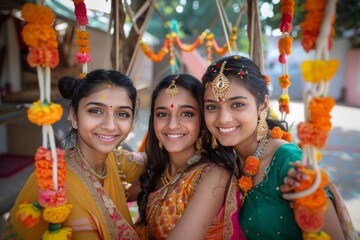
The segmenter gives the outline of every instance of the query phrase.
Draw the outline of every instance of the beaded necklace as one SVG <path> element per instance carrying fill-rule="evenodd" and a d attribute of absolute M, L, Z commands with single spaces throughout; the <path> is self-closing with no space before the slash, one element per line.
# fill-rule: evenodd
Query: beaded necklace
<path fill-rule="evenodd" d="M 260 164 L 260 160 L 267 144 L 271 138 L 272 137 L 268 134 L 263 138 L 261 139 L 255 151 L 254 155 L 250 156 L 247 157 L 245 161 L 245 165 L 243 169 L 243 173 L 241 177 L 238 182 L 241 191 L 242 199 L 243 204 L 245 200 L 248 193 L 254 186 L 253 178 L 256 173 L 258 172 Z"/>
<path fill-rule="evenodd" d="M 107 178 L 108 176 L 109 171 L 108 170 L 106 158 L 105 161 L 104 166 L 102 171 L 102 175 L 98 174 L 91 166 L 84 156 L 79 147 L 76 145 L 75 147 L 77 151 L 77 152 L 80 157 L 92 174 L 96 176 L 99 180 L 103 180 Z"/>

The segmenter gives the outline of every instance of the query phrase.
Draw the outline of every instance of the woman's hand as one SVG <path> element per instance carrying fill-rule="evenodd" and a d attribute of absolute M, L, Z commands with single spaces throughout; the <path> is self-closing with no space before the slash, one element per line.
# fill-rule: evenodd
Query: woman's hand
<path fill-rule="evenodd" d="M 305 173 L 304 175 L 303 169 L 306 167 L 300 162 L 295 162 L 290 164 L 295 168 L 288 169 L 288 175 L 284 180 L 284 184 L 280 186 L 280 191 L 284 193 L 287 193 L 292 191 L 296 189 L 295 188 L 299 187 L 300 185 L 301 180 L 304 180 L 308 178 L 308 177 Z"/>

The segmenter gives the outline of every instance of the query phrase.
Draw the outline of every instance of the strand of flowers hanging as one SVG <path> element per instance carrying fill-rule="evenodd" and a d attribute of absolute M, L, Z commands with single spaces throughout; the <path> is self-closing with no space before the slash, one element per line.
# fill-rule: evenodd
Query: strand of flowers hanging
<path fill-rule="evenodd" d="M 87 63 L 91 61 L 90 46 L 89 39 L 89 35 L 87 31 L 86 33 L 86 26 L 88 23 L 87 11 L 86 6 L 84 2 L 84 0 L 73 0 L 75 9 L 75 14 L 76 20 L 79 26 L 80 26 L 80 30 L 76 30 L 77 39 L 76 43 L 78 47 L 78 51 L 76 54 L 76 60 L 78 64 L 82 64 L 82 73 L 80 73 L 80 77 L 81 79 L 85 77 L 88 71 L 88 68 Z"/>
<path fill-rule="evenodd" d="M 51 102 L 51 83 L 50 68 L 55 68 L 59 61 L 57 49 L 58 45 L 56 33 L 52 26 L 56 17 L 49 7 L 42 6 L 38 6 L 31 3 L 25 3 L 22 8 L 22 16 L 26 23 L 22 32 L 22 38 L 29 48 L 29 53 L 27 57 L 27 61 L 31 67 L 36 67 L 39 82 L 40 100 L 34 102 L 27 112 L 28 120 L 42 127 L 42 145 L 37 150 L 35 156 L 35 174 L 37 179 L 38 189 L 38 202 L 24 203 L 20 204 L 16 216 L 26 227 L 31 227 L 37 224 L 43 215 L 44 220 L 49 222 L 48 230 L 43 234 L 42 239 L 70 239 L 72 234 L 72 229 L 67 227 L 61 228 L 61 223 L 64 222 L 71 212 L 72 205 L 67 203 L 64 154 L 62 150 L 56 149 L 53 129 L 51 125 L 60 120 L 63 113 L 62 106 Z"/>
<path fill-rule="evenodd" d="M 173 50 L 173 46 L 171 49 L 171 42 L 175 43 L 179 48 L 181 50 L 186 52 L 190 52 L 194 50 L 202 44 L 206 38 L 206 52 L 207 58 L 209 65 L 212 61 L 212 47 L 218 55 L 223 55 L 229 51 L 227 44 L 220 48 L 214 37 L 213 33 L 207 31 L 203 31 L 192 44 L 184 44 L 176 33 L 177 32 L 172 32 L 171 34 L 167 34 L 162 48 L 160 49 L 158 53 L 154 53 L 146 43 L 140 39 L 140 48 L 146 56 L 152 60 L 152 61 L 157 62 L 162 61 L 167 54 L 171 55 Z M 230 47 L 234 46 L 234 44 L 237 38 L 237 28 L 233 26 L 232 34 L 230 38 Z M 171 58 L 170 60 L 170 66 L 171 64 Z"/>
<path fill-rule="evenodd" d="M 335 59 L 329 60 L 329 52 L 332 46 L 331 39 L 333 35 L 333 25 L 335 17 L 336 0 L 327 0 L 312 1 L 308 0 L 304 3 L 306 12 L 305 21 L 300 24 L 302 35 L 302 39 L 301 43 L 306 51 L 315 50 L 315 60 L 310 60 L 304 61 L 301 65 L 302 75 L 304 80 L 311 85 L 311 89 L 307 91 L 304 97 L 305 121 L 298 124 L 298 131 L 299 145 L 303 148 L 302 163 L 303 166 L 298 166 L 309 176 L 309 180 L 303 180 L 298 188 L 291 194 L 284 194 L 284 199 L 294 200 L 293 208 L 295 215 L 295 219 L 303 232 L 303 239 L 330 239 L 328 235 L 322 230 L 327 203 L 326 193 L 323 188 L 328 184 L 329 180 L 328 176 L 325 171 L 318 166 L 318 162 L 322 159 L 319 151 L 325 147 L 329 132 L 332 126 L 330 119 L 331 117 L 330 113 L 335 104 L 334 99 L 327 96 L 329 80 L 334 76 L 339 67 L 339 61 Z"/>
<path fill-rule="evenodd" d="M 292 23 L 294 11 L 294 0 L 287 0 L 285 1 L 281 1 L 281 9 L 282 17 L 281 22 L 279 28 L 282 33 L 281 37 L 278 42 L 279 56 L 278 60 L 282 66 L 282 75 L 278 77 L 280 88 L 281 86 L 282 92 L 278 100 L 279 104 L 279 110 L 281 114 L 281 120 L 286 120 L 286 115 L 290 113 L 290 106 L 289 108 L 290 97 L 288 93 L 288 89 L 291 85 L 290 76 L 288 72 L 288 65 L 286 55 L 290 55 L 291 51 L 292 43 L 293 39 L 290 35 L 292 28 Z"/>

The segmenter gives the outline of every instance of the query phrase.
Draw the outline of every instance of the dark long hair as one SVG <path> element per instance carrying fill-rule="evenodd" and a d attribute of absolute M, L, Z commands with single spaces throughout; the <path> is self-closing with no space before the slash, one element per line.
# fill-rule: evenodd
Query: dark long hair
<path fill-rule="evenodd" d="M 113 85 L 125 88 L 127 92 L 128 96 L 132 100 L 132 105 L 133 117 L 135 114 L 135 110 L 137 102 L 137 91 L 133 84 L 133 81 L 125 75 L 117 71 L 111 70 L 98 69 L 87 73 L 86 77 L 82 79 L 71 77 L 66 76 L 61 78 L 58 83 L 58 88 L 62 96 L 66 99 L 71 100 L 70 106 L 74 109 L 74 111 L 77 116 L 79 103 L 81 99 L 90 95 L 95 92 L 99 91 L 113 84 Z M 64 138 L 69 140 L 71 136 L 76 135 L 77 131 L 76 129 L 72 128 L 68 134 Z"/>
<path fill-rule="evenodd" d="M 154 126 L 154 104 L 159 94 L 160 90 L 168 88 L 174 78 L 176 78 L 176 85 L 182 87 L 191 93 L 192 97 L 199 103 L 199 108 L 201 120 L 201 129 L 204 129 L 203 108 L 200 100 L 201 98 L 201 82 L 194 77 L 188 74 L 182 74 L 178 75 L 171 75 L 166 77 L 160 81 L 153 91 L 151 99 L 151 111 L 148 130 L 148 134 L 145 149 L 148 159 L 146 168 L 140 179 L 142 190 L 138 198 L 138 205 L 139 207 L 140 221 L 136 224 L 141 225 L 147 225 L 146 214 L 146 210 L 149 194 L 155 190 L 155 186 L 169 161 L 169 155 L 167 151 L 159 149 L 159 142 L 155 135 Z M 232 172 L 231 167 L 219 158 L 210 159 L 206 151 L 201 155 L 203 155 L 199 162 L 212 162 Z"/>

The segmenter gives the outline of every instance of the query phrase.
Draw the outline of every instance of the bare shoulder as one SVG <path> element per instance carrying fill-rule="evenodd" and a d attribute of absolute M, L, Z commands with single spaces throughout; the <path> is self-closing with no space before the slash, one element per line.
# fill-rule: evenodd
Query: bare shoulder
<path fill-rule="evenodd" d="M 211 167 L 202 179 L 202 181 L 207 181 L 205 182 L 222 185 L 225 183 L 226 184 L 230 175 L 229 171 L 217 165 L 215 165 Z"/>

